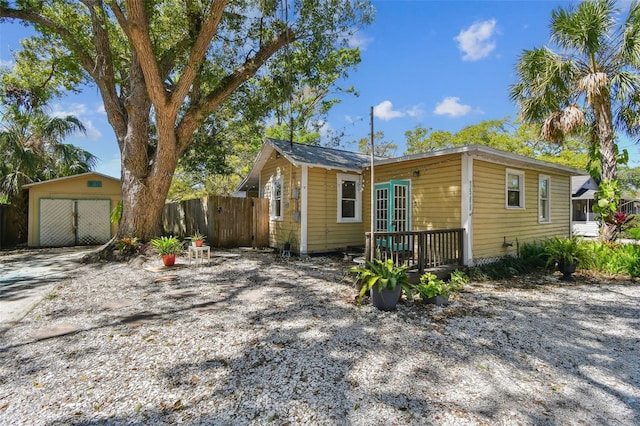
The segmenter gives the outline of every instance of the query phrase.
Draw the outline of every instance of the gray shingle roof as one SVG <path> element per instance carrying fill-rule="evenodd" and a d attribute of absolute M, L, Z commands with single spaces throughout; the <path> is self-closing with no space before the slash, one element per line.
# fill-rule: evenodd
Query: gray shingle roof
<path fill-rule="evenodd" d="M 340 169 L 359 170 L 370 161 L 370 156 L 359 152 L 353 152 L 317 146 L 279 140 L 269 138 L 265 140 L 270 142 L 284 155 L 291 161 L 296 164 L 302 164 L 322 166 L 334 169 Z"/>

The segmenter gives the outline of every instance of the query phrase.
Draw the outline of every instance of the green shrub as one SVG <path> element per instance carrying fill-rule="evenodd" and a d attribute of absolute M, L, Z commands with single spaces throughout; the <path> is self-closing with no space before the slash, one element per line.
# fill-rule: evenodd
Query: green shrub
<path fill-rule="evenodd" d="M 640 245 L 632 244 L 608 243 L 592 242 L 590 246 L 592 250 L 594 259 L 593 268 L 595 271 L 612 275 L 620 274 L 629 275 L 632 277 L 636 277 L 640 276 Z"/>
<path fill-rule="evenodd" d="M 427 272 L 422 275 L 419 283 L 411 286 L 414 291 L 419 294 L 422 299 L 431 298 L 439 295 L 446 298 L 459 292 L 469 280 L 468 276 L 462 271 L 457 270 L 451 273 L 450 278 L 448 282 L 438 278 L 435 274 Z"/>

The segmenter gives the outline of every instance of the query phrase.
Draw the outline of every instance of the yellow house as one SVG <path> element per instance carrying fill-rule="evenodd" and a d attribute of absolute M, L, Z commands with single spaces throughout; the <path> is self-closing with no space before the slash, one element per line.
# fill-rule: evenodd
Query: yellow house
<path fill-rule="evenodd" d="M 525 157 L 479 145 L 469 145 L 434 152 L 376 161 L 374 167 L 376 202 L 376 231 L 429 230 L 459 228 L 464 229 L 463 263 L 469 266 L 490 261 L 509 254 L 515 254 L 519 243 L 538 241 L 553 236 L 569 236 L 571 232 L 571 176 L 585 174 L 581 170 Z M 370 191 L 364 191 L 364 205 L 370 206 Z M 364 186 L 369 188 L 370 174 L 367 169 L 364 176 Z M 365 210 L 365 222 L 370 223 L 370 208 Z"/>
<path fill-rule="evenodd" d="M 270 246 L 283 248 L 286 241 L 290 241 L 294 252 L 302 254 L 319 253 L 346 249 L 351 246 L 362 246 L 364 241 L 362 214 L 362 165 L 369 157 L 363 154 L 266 138 L 249 174 L 238 187 L 238 191 L 246 191 L 249 196 L 270 198 Z"/>
<path fill-rule="evenodd" d="M 29 184 L 23 186 L 29 193 L 28 244 L 31 247 L 87 245 L 105 244 L 115 233 L 117 225 L 110 222 L 110 213 L 121 199 L 121 186 L 119 180 L 96 172 L 88 172 L 82 174 Z"/>
<path fill-rule="evenodd" d="M 363 154 L 267 139 L 249 175 L 238 188 L 271 200 L 270 221 L 271 246 L 281 247 L 289 234 L 296 236 L 294 251 L 301 253 L 325 252 L 365 246 L 365 232 L 370 231 L 372 209 L 374 213 L 373 225 L 376 232 L 400 232 L 463 228 L 463 263 L 470 266 L 517 252 L 517 243 L 530 242 L 554 236 L 567 236 L 571 234 L 571 176 L 585 174 L 580 170 L 552 163 L 536 160 L 478 145 L 472 145 L 398 158 L 376 159 L 374 166 L 374 185 L 371 181 L 369 157 Z M 372 188 L 376 200 L 371 203 Z"/>

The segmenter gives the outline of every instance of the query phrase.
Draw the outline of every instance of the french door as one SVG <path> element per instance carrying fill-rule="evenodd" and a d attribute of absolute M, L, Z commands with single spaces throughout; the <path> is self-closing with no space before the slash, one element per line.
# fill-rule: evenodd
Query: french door
<path fill-rule="evenodd" d="M 411 229 L 410 215 L 411 211 L 410 206 L 410 181 L 391 180 L 390 182 L 375 185 L 375 192 L 376 196 L 375 205 L 375 232 L 405 232 Z"/>

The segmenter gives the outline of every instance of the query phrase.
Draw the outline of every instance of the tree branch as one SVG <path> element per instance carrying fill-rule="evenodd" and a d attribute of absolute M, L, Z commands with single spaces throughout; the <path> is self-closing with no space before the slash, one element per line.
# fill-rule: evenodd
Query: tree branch
<path fill-rule="evenodd" d="M 128 19 L 124 17 L 121 11 L 114 2 L 110 3 L 111 7 L 120 25 L 127 36 L 133 48 L 136 52 L 141 65 L 145 80 L 145 84 L 151 100 L 158 112 L 166 106 L 168 98 L 165 92 L 163 82 L 150 37 L 149 37 L 147 17 L 144 11 L 144 1 L 126 1 L 126 8 Z"/>
<path fill-rule="evenodd" d="M 237 89 L 241 85 L 246 81 L 255 75 L 259 68 L 267 62 L 277 51 L 288 43 L 293 43 L 296 39 L 295 35 L 291 29 L 287 29 L 279 35 L 271 39 L 269 43 L 263 45 L 261 49 L 252 57 L 247 59 L 244 64 L 222 79 L 218 85 L 200 104 L 191 106 L 180 122 L 177 128 L 178 154 L 181 154 L 189 144 L 191 137 L 197 128 L 201 120 L 209 113 L 213 111 Z"/>
<path fill-rule="evenodd" d="M 211 41 L 216 33 L 225 8 L 229 0 L 213 0 L 209 14 L 197 37 L 189 55 L 186 66 L 179 80 L 171 100 L 179 108 L 188 94 L 202 64 Z"/>
<path fill-rule="evenodd" d="M 89 54 L 85 52 L 81 44 L 78 43 L 76 35 L 72 33 L 62 26 L 48 18 L 31 9 L 16 9 L 5 7 L 0 5 L 0 17 L 23 20 L 35 24 L 41 25 L 49 29 L 53 32 L 57 34 L 67 43 L 69 48 L 77 55 L 83 68 L 93 77 L 93 72 L 95 68 L 95 63 Z"/>

